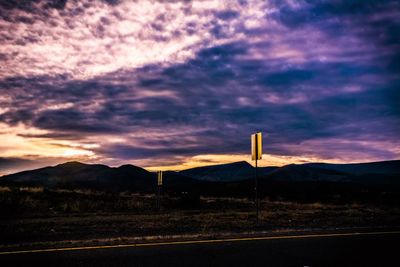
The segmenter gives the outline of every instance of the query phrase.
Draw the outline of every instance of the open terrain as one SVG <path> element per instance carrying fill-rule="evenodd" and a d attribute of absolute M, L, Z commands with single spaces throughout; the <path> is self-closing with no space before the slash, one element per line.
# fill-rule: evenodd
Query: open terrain
<path fill-rule="evenodd" d="M 24 248 L 90 245 L 95 244 L 113 244 L 171 239 L 210 238 L 225 236 L 249 236 L 280 233 L 353 230 L 368 229 L 397 229 L 400 225 L 399 161 L 390 161 L 362 164 L 317 164 L 289 165 L 281 167 L 259 168 L 260 217 L 256 223 L 254 200 L 254 168 L 246 162 L 242 162 L 197 168 L 179 172 L 165 172 L 161 200 L 161 210 L 156 209 L 156 175 L 136 166 L 129 165 L 113 168 L 103 165 L 91 165 L 74 162 L 8 175 L 0 178 L 0 250 Z"/>
<path fill-rule="evenodd" d="M 342 229 L 380 229 L 398 227 L 400 220 L 400 207 L 366 203 L 339 204 L 318 202 L 308 203 L 262 199 L 261 204 L 260 221 L 256 224 L 253 200 L 244 198 L 202 197 L 189 200 L 182 197 L 163 196 L 161 210 L 155 209 L 156 195 L 124 192 L 117 193 L 83 190 L 48 190 L 41 188 L 13 188 L 1 187 L 0 207 L 2 216 L 0 222 L 1 249 L 9 248 L 89 244 L 130 242 L 140 240 L 153 240 L 178 236 L 197 238 L 224 235 L 247 234 L 267 232 L 329 230 Z"/>

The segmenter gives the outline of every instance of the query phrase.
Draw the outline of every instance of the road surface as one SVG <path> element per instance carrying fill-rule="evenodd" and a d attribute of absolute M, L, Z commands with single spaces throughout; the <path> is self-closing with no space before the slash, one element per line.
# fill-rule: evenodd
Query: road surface
<path fill-rule="evenodd" d="M 356 234 L 310 235 L 304 236 L 218 240 L 186 242 L 162 243 L 148 245 L 130 245 L 119 247 L 112 246 L 94 247 L 84 247 L 72 249 L 67 248 L 54 250 L 22 251 L 11 254 L 7 253 L 0 253 L 0 266 L 7 266 L 105 266 L 237 266 L 363 266 L 400 266 L 400 232 L 385 232 L 381 233 Z"/>

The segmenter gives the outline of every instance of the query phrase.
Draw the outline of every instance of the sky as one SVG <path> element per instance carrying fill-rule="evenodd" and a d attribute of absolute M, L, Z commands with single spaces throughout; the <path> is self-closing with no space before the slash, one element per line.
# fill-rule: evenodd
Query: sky
<path fill-rule="evenodd" d="M 0 2 L 0 175 L 17 171 L 76 160 L 88 163 L 100 163 L 112 166 L 132 164 L 152 170 L 177 170 L 197 166 L 246 160 L 250 162 L 250 134 L 263 132 L 263 159 L 258 163 L 263 166 L 310 162 L 363 162 L 400 159 L 400 1 L 303 1 L 287 0 L 253 1 L 248 0 L 200 1 L 37 0 L 33 1 L 9 0 Z"/>

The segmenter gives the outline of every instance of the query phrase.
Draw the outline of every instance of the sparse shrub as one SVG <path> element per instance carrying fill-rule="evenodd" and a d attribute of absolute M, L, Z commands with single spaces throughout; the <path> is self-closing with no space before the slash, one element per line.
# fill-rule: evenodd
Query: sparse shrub
<path fill-rule="evenodd" d="M 23 192 L 36 193 L 42 193 L 44 189 L 43 187 L 21 187 L 20 186 L 19 191 Z"/>
<path fill-rule="evenodd" d="M 71 213 L 71 212 L 73 213 L 80 212 L 80 202 L 76 200 L 74 201 L 70 201 L 66 202 L 63 206 L 64 212 Z"/>
<path fill-rule="evenodd" d="M 8 192 L 12 192 L 11 191 L 10 187 L 4 186 L 0 186 L 0 193 Z"/>
<path fill-rule="evenodd" d="M 21 199 L 20 204 L 24 209 L 38 209 L 42 206 L 40 200 L 37 199 L 29 195 L 28 195 Z"/>

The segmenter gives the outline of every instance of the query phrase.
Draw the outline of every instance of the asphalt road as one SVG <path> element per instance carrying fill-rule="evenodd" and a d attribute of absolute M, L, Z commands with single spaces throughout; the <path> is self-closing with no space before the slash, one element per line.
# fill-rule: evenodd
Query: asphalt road
<path fill-rule="evenodd" d="M 91 247 L 74 250 L 67 249 L 33 252 L 29 251 L 13 254 L 0 254 L 0 266 L 136 266 L 269 266 L 378 266 L 400 266 L 400 231 L 391 233 L 369 234 L 330 235 L 283 238 L 245 240 L 215 241 L 196 243 L 169 243 L 137 246 L 115 247 Z"/>

